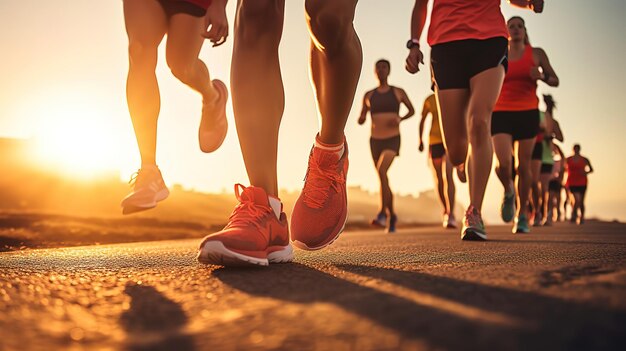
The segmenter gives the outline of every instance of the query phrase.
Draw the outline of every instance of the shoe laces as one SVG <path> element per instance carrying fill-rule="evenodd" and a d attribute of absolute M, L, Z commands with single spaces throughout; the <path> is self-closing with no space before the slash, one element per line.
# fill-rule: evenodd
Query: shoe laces
<path fill-rule="evenodd" d="M 132 174 L 128 183 L 134 188 L 141 187 L 147 185 L 148 182 L 150 178 L 149 176 L 149 172 L 141 169 L 138 169 L 137 171 Z"/>
<path fill-rule="evenodd" d="M 325 202 L 328 198 L 328 193 L 331 188 L 338 193 L 345 182 L 343 175 L 332 168 L 322 168 L 314 156 L 311 156 L 305 180 L 305 186 L 303 190 L 304 202 L 307 205 L 312 208 L 322 208 Z"/>
<path fill-rule="evenodd" d="M 482 227 L 483 225 L 481 216 L 479 212 L 474 206 L 470 206 L 467 210 L 465 216 L 465 221 L 467 226 L 470 227 Z"/>
<path fill-rule="evenodd" d="M 241 184 L 235 184 L 235 194 L 239 203 L 235 208 L 229 218 L 229 221 L 226 228 L 239 227 L 244 227 L 252 224 L 259 229 L 261 229 L 260 221 L 267 213 L 272 211 L 271 207 L 261 205 L 255 202 L 253 197 L 245 193 L 245 187 Z"/>

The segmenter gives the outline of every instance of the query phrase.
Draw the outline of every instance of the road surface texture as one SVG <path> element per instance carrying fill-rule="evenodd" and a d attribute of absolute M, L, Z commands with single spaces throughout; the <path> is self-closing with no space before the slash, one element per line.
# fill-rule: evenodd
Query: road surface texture
<path fill-rule="evenodd" d="M 344 233 L 336 243 L 321 252 L 297 251 L 295 262 L 262 268 L 234 269 L 198 264 L 194 258 L 199 240 L 168 241 L 55 249 L 30 250 L 0 254 L 0 350 L 385 350 L 623 350 L 626 344 L 626 224 L 588 221 L 583 227 L 562 223 L 549 228 L 534 228 L 530 235 L 512 235 L 508 226 L 489 227 L 489 242 L 460 242 L 458 232 L 435 228 L 405 229 L 391 235 L 373 231 Z"/>

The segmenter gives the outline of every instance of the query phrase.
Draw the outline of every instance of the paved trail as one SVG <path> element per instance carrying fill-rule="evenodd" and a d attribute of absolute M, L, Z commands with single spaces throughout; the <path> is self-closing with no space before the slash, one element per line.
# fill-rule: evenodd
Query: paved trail
<path fill-rule="evenodd" d="M 491 227 L 489 242 L 460 242 L 457 232 L 434 228 L 407 229 L 391 236 L 375 232 L 345 232 L 337 242 L 323 252 L 297 252 L 295 263 L 248 269 L 229 269 L 196 263 L 195 250 L 199 240 L 171 241 L 0 253 L 0 350 L 95 350 L 99 349 L 156 350 L 420 350 L 424 349 L 465 350 L 621 350 L 626 343 L 626 224 L 591 222 L 579 227 L 567 224 L 535 229 L 532 234 L 522 236 L 509 234 L 509 227 Z"/>

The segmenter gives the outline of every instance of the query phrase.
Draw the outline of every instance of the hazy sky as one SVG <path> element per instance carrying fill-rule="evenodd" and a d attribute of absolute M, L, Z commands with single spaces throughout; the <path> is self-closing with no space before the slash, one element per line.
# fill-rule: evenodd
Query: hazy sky
<path fill-rule="evenodd" d="M 139 157 L 125 103 L 125 82 L 127 70 L 127 52 L 121 0 L 109 1 L 60 0 L 51 2 L 38 0 L 0 0 L 0 23 L 4 24 L 0 37 L 0 137 L 35 137 L 46 146 L 51 162 L 68 163 L 90 153 L 103 168 L 117 169 L 125 179 L 139 166 Z M 548 88 L 540 83 L 539 91 L 553 94 L 558 105 L 556 113 L 566 137 L 564 149 L 569 154 L 573 143 L 581 142 L 583 154 L 589 157 L 596 171 L 590 178 L 588 212 L 608 218 L 626 219 L 626 196 L 622 182 L 626 167 L 620 150 L 625 150 L 626 112 L 623 102 L 626 73 L 621 60 L 626 53 L 625 32 L 626 0 L 585 1 L 579 0 L 547 0 L 544 13 L 539 15 L 512 8 L 504 0 L 502 6 L 505 17 L 520 15 L 525 18 L 531 43 L 545 49 L 561 81 L 560 88 Z M 417 151 L 419 112 L 424 98 L 429 94 L 428 74 L 410 75 L 403 70 L 412 4 L 409 0 L 363 0 L 358 3 L 355 26 L 363 44 L 364 64 L 355 102 L 346 130 L 351 152 L 348 183 L 377 191 L 378 183 L 369 150 L 369 123 L 359 127 L 356 122 L 363 93 L 376 86 L 373 63 L 380 58 L 390 59 L 392 67 L 390 83 L 405 89 L 416 107 L 418 115 L 402 123 L 402 152 L 389 171 L 394 192 L 415 194 L 433 187 L 426 154 Z M 199 152 L 196 138 L 200 109 L 200 97 L 173 78 L 161 58 L 158 69 L 162 98 L 162 108 L 159 124 L 158 161 L 167 182 L 207 191 L 231 190 L 235 182 L 247 182 L 230 108 L 231 129 L 222 148 L 212 155 Z M 308 153 L 319 126 L 308 76 L 308 36 L 304 20 L 303 1 L 287 0 L 285 26 L 281 48 L 281 60 L 285 79 L 286 107 L 280 135 L 279 156 L 279 186 L 289 189 L 300 189 L 305 171 Z M 227 44 L 213 50 L 208 44 L 201 53 L 213 76 L 229 82 L 232 35 Z M 494 175 L 490 182 L 484 211 L 489 218 L 495 217 L 501 195 L 500 185 Z M 236 1 L 231 0 L 228 6 L 231 29 Z M 467 191 L 463 186 L 458 198 L 466 203 Z"/>

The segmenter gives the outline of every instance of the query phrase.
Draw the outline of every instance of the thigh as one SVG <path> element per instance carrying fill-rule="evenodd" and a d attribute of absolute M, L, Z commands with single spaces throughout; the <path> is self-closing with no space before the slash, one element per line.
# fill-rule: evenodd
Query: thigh
<path fill-rule="evenodd" d="M 511 163 L 511 157 L 513 150 L 512 136 L 508 134 L 500 133 L 492 137 L 494 149 L 495 154 L 500 165 L 507 165 Z"/>
<path fill-rule="evenodd" d="M 124 0 L 123 4 L 124 18 L 127 35 L 131 44 L 141 44 L 142 46 L 157 47 L 167 31 L 168 21 L 165 11 L 158 0 Z"/>
<path fill-rule="evenodd" d="M 516 151 L 518 162 L 526 167 L 530 165 L 532 153 L 534 147 L 535 141 L 534 139 L 524 139 L 516 141 Z"/>
<path fill-rule="evenodd" d="M 470 89 L 469 110 L 476 112 L 485 112 L 484 116 L 490 120 L 491 118 L 491 112 L 499 96 L 504 79 L 505 73 L 504 67 L 501 65 L 488 69 L 477 74 L 470 79 Z"/>
<path fill-rule="evenodd" d="M 176 13 L 170 17 L 166 46 L 166 55 L 169 62 L 172 58 L 185 62 L 190 62 L 198 57 L 200 51 L 204 41 L 202 34 L 206 28 L 204 17 L 199 17 L 186 13 Z"/>
<path fill-rule="evenodd" d="M 467 109 L 469 98 L 469 89 L 449 89 L 441 90 L 436 87 L 436 93 L 438 104 L 440 111 L 439 117 L 442 130 L 442 134 L 447 151 L 450 151 L 451 147 L 456 146 L 458 140 L 466 140 L 467 136 Z"/>
<path fill-rule="evenodd" d="M 396 156 L 395 152 L 391 150 L 385 150 L 381 153 L 380 157 L 378 161 L 377 168 L 379 172 L 379 174 L 386 174 Z"/>

